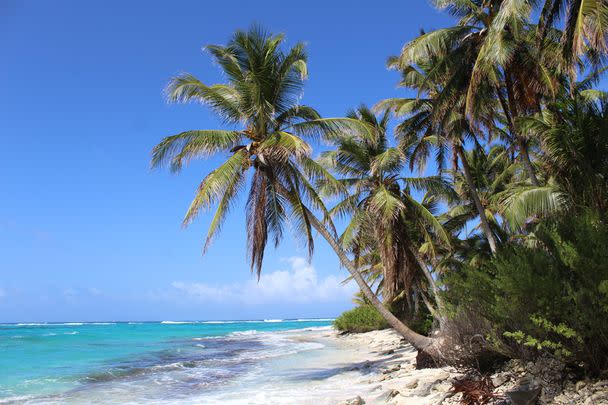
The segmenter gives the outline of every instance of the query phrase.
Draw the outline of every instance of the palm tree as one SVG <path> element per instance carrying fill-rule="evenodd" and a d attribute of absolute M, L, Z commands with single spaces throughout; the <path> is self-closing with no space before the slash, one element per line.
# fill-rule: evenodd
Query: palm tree
<path fill-rule="evenodd" d="M 329 211 L 333 215 L 343 218 L 348 216 L 350 220 L 340 240 L 345 249 L 354 253 L 355 262 L 359 264 L 363 255 L 377 252 L 379 263 L 367 263 L 372 267 L 380 268 L 382 272 L 382 294 L 386 302 L 392 302 L 398 294 L 408 299 L 415 288 L 427 281 L 423 273 L 428 270 L 420 265 L 419 247 L 426 240 L 439 240 L 448 246 L 450 238 L 428 207 L 414 199 L 409 192 L 411 188 L 443 191 L 448 188 L 443 179 L 437 176 L 425 178 L 413 177 L 403 177 L 401 173 L 405 162 L 405 157 L 398 148 L 389 146 L 386 133 L 390 115 L 387 110 L 378 118 L 367 106 L 362 106 L 346 115 L 350 118 L 361 121 L 373 130 L 353 135 L 349 134 L 333 138 L 335 149 L 323 153 L 320 160 L 326 167 L 341 177 L 338 181 L 349 191 L 347 195 L 339 194 L 342 199 Z M 331 197 L 336 188 L 330 183 L 325 193 Z"/>
<path fill-rule="evenodd" d="M 608 207 L 608 140 L 606 136 L 608 132 L 608 94 L 589 87 L 595 80 L 593 75 L 571 87 L 575 90 L 573 94 L 563 94 L 555 102 L 550 104 L 539 114 L 520 120 L 519 124 L 522 130 L 534 133 L 540 140 L 542 153 L 539 159 L 539 165 L 548 178 L 547 186 L 539 187 L 515 187 L 505 193 L 506 217 L 513 227 L 522 227 L 531 216 L 539 218 L 568 210 L 589 209 L 604 214 Z"/>
<path fill-rule="evenodd" d="M 269 236 L 276 245 L 280 242 L 285 224 L 288 220 L 296 226 L 296 233 L 302 236 L 311 255 L 314 247 L 313 228 L 325 238 L 358 284 L 364 294 L 395 329 L 417 348 L 424 349 L 433 343 L 432 339 L 419 335 L 406 326 L 385 308 L 369 287 L 338 241 L 327 211 L 311 182 L 322 179 L 327 187 L 342 188 L 342 184 L 332 180 L 332 176 L 310 157 L 311 148 L 302 136 L 322 136 L 329 138 L 351 132 L 365 132 L 368 128 L 358 120 L 347 118 L 323 118 L 312 108 L 298 103 L 307 73 L 306 56 L 303 43 L 298 44 L 287 51 L 280 49 L 284 39 L 281 35 L 271 35 L 256 27 L 247 32 L 237 31 L 226 46 L 211 45 L 206 47 L 227 78 L 228 84 L 206 85 L 191 74 L 183 74 L 172 79 L 167 88 L 168 100 L 175 102 L 199 102 L 209 106 L 227 123 L 239 128 L 232 130 L 192 130 L 164 138 L 153 150 L 152 163 L 154 168 L 168 163 L 172 171 L 179 171 L 189 160 L 227 152 L 227 159 L 203 179 L 182 223 L 187 226 L 202 211 L 218 205 L 208 231 L 205 250 L 220 229 L 234 201 L 249 183 L 246 211 L 247 241 L 251 270 L 260 276 L 264 254 Z M 324 216 L 320 221 L 311 210 L 316 210 Z"/>
<path fill-rule="evenodd" d="M 539 184 L 530 156 L 530 142 L 517 131 L 514 121 L 519 117 L 538 110 L 542 98 L 554 96 L 558 83 L 558 61 L 551 45 L 554 38 L 550 36 L 540 43 L 535 38 L 535 30 L 530 28 L 529 17 L 532 9 L 528 1 L 493 0 L 489 1 L 449 0 L 435 0 L 436 5 L 441 9 L 446 9 L 459 20 L 456 26 L 445 28 L 422 34 L 404 47 L 399 57 L 391 63 L 402 70 L 432 62 L 433 68 L 427 71 L 428 79 L 441 84 L 441 90 L 436 99 L 438 109 L 445 113 L 450 110 L 462 94 L 466 94 L 465 115 L 473 127 L 494 126 L 498 121 L 499 110 L 504 117 L 507 139 L 519 152 L 519 156 L 532 184 Z M 495 109 L 493 117 L 488 115 L 488 109 Z M 539 52 L 539 47 L 548 48 L 544 53 Z"/>
<path fill-rule="evenodd" d="M 449 109 L 443 105 L 446 96 L 444 84 L 433 77 L 433 72 L 437 70 L 438 59 L 432 58 L 426 61 L 418 60 L 417 65 L 403 66 L 401 86 L 415 88 L 420 96 L 413 98 L 396 98 L 384 100 L 376 105 L 376 109 L 390 108 L 397 116 L 406 116 L 405 120 L 395 128 L 400 144 L 400 149 L 407 155 L 410 162 L 410 168 L 419 167 L 424 168 L 432 150 L 436 150 L 436 159 L 439 170 L 444 170 L 447 151 L 451 148 L 453 155 L 452 160 L 454 172 L 458 170 L 460 161 L 465 178 L 469 186 L 470 194 L 478 213 L 481 226 L 492 253 L 496 252 L 497 242 L 492 232 L 476 187 L 465 150 L 466 141 L 478 145 L 477 131 L 465 117 L 465 97 L 463 93 L 450 95 L 451 105 Z M 494 111 L 490 110 L 483 121 L 489 129 L 494 130 L 492 116 Z M 395 59 L 390 59 L 389 67 L 401 62 Z"/>
<path fill-rule="evenodd" d="M 491 229 L 496 239 L 502 240 L 508 236 L 503 230 L 500 218 L 504 211 L 501 196 L 514 185 L 520 185 L 524 182 L 517 178 L 520 171 L 517 163 L 512 161 L 508 155 L 508 149 L 502 145 L 493 145 L 488 152 L 479 147 L 465 153 L 470 166 L 471 172 L 476 189 Z M 458 196 L 445 214 L 446 218 L 446 226 L 450 231 L 460 233 L 468 223 L 475 222 L 479 220 L 472 195 L 472 191 L 466 178 L 459 170 L 453 173 L 454 183 L 454 188 Z M 477 224 L 472 231 L 478 230 L 481 226 Z"/>
<path fill-rule="evenodd" d="M 600 56 L 608 52 L 608 2 L 604 0 L 545 0 L 540 15 L 538 26 L 539 38 L 543 39 L 554 25 L 565 15 L 565 28 L 562 34 L 562 51 L 565 61 L 570 65 L 571 69 L 577 64 L 577 59 L 584 54 L 591 56 L 593 62 L 597 62 Z"/>
<path fill-rule="evenodd" d="M 285 53 L 278 49 L 284 37 L 269 35 L 257 28 L 253 28 L 248 32 L 236 32 L 227 47 L 211 46 L 206 47 L 229 79 L 229 84 L 206 85 L 190 74 L 183 74 L 172 79 L 167 88 L 168 100 L 175 102 L 198 102 L 208 105 L 229 124 L 242 125 L 242 130 L 192 130 L 164 138 L 153 150 L 152 166 L 157 167 L 167 163 L 174 172 L 180 171 L 183 165 L 193 159 L 225 151 L 231 153 L 225 162 L 206 176 L 201 183 L 183 221 L 185 227 L 203 210 L 217 203 L 217 208 L 209 229 L 205 244 L 205 251 L 221 227 L 236 197 L 245 188 L 248 170 L 253 170 L 246 206 L 247 238 L 251 269 L 259 275 L 268 238 L 272 238 L 275 244 L 279 244 L 289 209 L 312 254 L 313 242 L 308 215 L 302 207 L 305 201 L 322 210 L 323 205 L 316 193 L 298 169 L 298 164 L 313 168 L 319 168 L 309 157 L 311 148 L 297 133 L 299 122 L 308 124 L 321 121 L 318 113 L 311 107 L 296 105 L 306 74 L 306 58 L 303 45 L 298 44 Z"/>

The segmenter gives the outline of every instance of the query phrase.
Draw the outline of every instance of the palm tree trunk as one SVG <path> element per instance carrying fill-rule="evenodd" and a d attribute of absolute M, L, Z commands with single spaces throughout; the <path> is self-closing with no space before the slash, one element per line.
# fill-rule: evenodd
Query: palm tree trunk
<path fill-rule="evenodd" d="M 310 222 L 314 229 L 318 231 L 330 245 L 342 263 L 347 269 L 354 279 L 365 296 L 379 312 L 387 322 L 413 346 L 418 349 L 423 351 L 430 347 L 434 339 L 418 334 L 408 327 L 391 313 L 383 304 L 373 292 L 351 260 L 347 256 L 336 239 L 329 233 L 325 227 L 315 216 L 310 213 Z"/>
<path fill-rule="evenodd" d="M 536 175 L 530 159 L 528 149 L 523 139 L 518 135 L 510 112 L 503 94 L 497 85 L 496 89 L 499 100 L 500 103 L 506 118 L 508 128 L 513 138 L 517 139 L 517 147 L 519 150 L 522 162 L 530 180 L 534 186 L 539 186 L 540 184 Z M 507 87 L 507 92 L 510 97 L 510 93 Z"/>
<path fill-rule="evenodd" d="M 540 184 L 536 176 L 534 168 L 532 165 L 527 146 L 526 146 L 524 141 L 520 138 L 518 138 L 518 144 L 520 152 L 520 156 L 525 169 L 526 170 L 531 181 L 534 186 L 538 187 Z"/>
<path fill-rule="evenodd" d="M 485 214 L 485 210 L 481 203 L 479 196 L 477 192 L 477 188 L 474 182 L 470 171 L 470 167 L 462 146 L 458 145 L 457 148 L 457 152 L 461 159 L 466 181 L 467 181 L 471 194 L 473 200 L 479 215 L 482 229 L 487 239 L 492 254 L 496 254 L 497 247 L 496 240 L 489 226 L 489 223 Z"/>
<path fill-rule="evenodd" d="M 436 317 L 441 324 L 445 319 L 444 319 L 446 312 L 444 303 L 436 283 L 432 276 L 432 275 L 425 263 L 416 255 L 415 256 L 418 264 L 430 285 L 434 295 L 438 313 Z"/>
<path fill-rule="evenodd" d="M 442 322 L 442 317 L 438 314 L 437 309 L 435 309 L 426 296 L 421 290 L 419 293 L 425 305 L 433 317 L 438 320 L 439 323 L 441 328 Z"/>
<path fill-rule="evenodd" d="M 383 304 L 374 293 L 364 279 L 354 262 L 350 260 L 340 245 L 337 239 L 328 230 L 323 223 L 320 222 L 309 209 L 304 206 L 303 208 L 307 215 L 311 226 L 322 235 L 332 248 L 338 257 L 340 261 L 347 269 L 357 284 L 364 295 L 378 311 L 392 328 L 405 338 L 405 340 L 418 350 L 436 359 L 441 359 L 441 352 L 438 339 L 421 335 L 412 330 L 391 313 Z M 279 183 L 276 187 L 278 192 L 288 200 L 291 200 L 291 193 L 283 186 Z"/>

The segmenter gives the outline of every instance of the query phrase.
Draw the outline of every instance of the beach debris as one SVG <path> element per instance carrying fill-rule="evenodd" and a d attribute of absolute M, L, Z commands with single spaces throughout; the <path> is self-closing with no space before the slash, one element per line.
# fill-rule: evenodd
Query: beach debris
<path fill-rule="evenodd" d="M 467 375 L 461 378 L 454 379 L 450 391 L 450 392 L 454 394 L 462 393 L 461 405 L 481 405 L 488 404 L 491 400 L 495 399 L 499 396 L 493 392 L 494 386 L 490 377 L 491 376 L 479 376 Z"/>

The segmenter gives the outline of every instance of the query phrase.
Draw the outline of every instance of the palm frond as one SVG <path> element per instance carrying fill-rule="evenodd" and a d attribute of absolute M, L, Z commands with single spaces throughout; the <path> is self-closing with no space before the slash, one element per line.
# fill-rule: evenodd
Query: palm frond
<path fill-rule="evenodd" d="M 565 210 L 568 206 L 568 201 L 566 195 L 553 186 L 549 185 L 542 187 L 521 187 L 515 190 L 506 197 L 504 201 L 505 211 L 505 218 L 513 228 L 521 227 L 530 219 L 536 217 L 545 217 Z"/>
<path fill-rule="evenodd" d="M 179 172 L 185 163 L 189 163 L 192 159 L 204 158 L 222 151 L 228 151 L 239 144 L 243 137 L 242 133 L 237 131 L 217 130 L 192 130 L 164 138 L 159 144 L 154 147 L 152 152 L 151 167 L 154 168 L 160 167 L 168 163 L 172 172 Z"/>
<path fill-rule="evenodd" d="M 249 166 L 249 160 L 247 155 L 244 151 L 240 151 L 234 154 L 221 165 L 206 176 L 200 184 L 195 197 L 189 207 L 182 224 L 186 227 L 199 214 L 201 210 L 205 210 L 215 203 L 219 201 L 228 193 L 232 193 L 236 185 L 235 179 L 241 177 Z"/>

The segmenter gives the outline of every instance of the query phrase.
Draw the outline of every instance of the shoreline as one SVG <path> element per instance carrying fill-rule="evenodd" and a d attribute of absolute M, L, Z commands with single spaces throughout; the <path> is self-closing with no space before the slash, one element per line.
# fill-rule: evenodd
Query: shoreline
<path fill-rule="evenodd" d="M 242 327 L 237 331 L 227 331 L 223 334 L 202 336 L 188 325 L 162 325 L 158 324 L 156 339 L 145 339 L 133 346 L 149 345 L 155 349 L 124 353 L 117 357 L 108 356 L 105 367 L 75 370 L 75 364 L 70 364 L 71 371 L 64 376 L 74 384 L 67 386 L 49 386 L 47 393 L 35 390 L 26 395 L 15 394 L 0 398 L 0 403 L 59 404 L 91 402 L 109 404 L 123 403 L 165 405 L 187 404 L 258 405 L 276 404 L 285 405 L 350 405 L 375 404 L 404 405 L 459 404 L 462 396 L 451 391 L 454 381 L 465 375 L 451 367 L 416 369 L 416 350 L 391 329 L 354 334 L 340 334 L 331 324 L 275 330 L 260 326 L 254 330 Z M 548 358 L 535 363 L 509 362 L 490 376 L 497 399 L 494 404 L 507 404 L 505 393 L 520 388 L 525 389 L 521 382 L 527 381 L 528 389 L 536 390 L 540 404 L 581 404 L 588 405 L 608 403 L 608 380 L 578 381 L 565 369 Z M 65 347 L 71 356 L 91 343 L 79 334 L 40 334 L 42 329 L 34 329 L 38 339 L 62 339 L 71 344 Z M 98 326 L 97 328 L 113 329 L 117 326 Z M 135 330 L 142 327 L 136 325 L 128 328 Z M 78 347 L 78 338 L 84 341 Z"/>
<path fill-rule="evenodd" d="M 402 341 L 401 336 L 391 329 L 354 334 L 348 334 L 340 335 L 334 328 L 326 332 L 326 337 L 335 341 L 340 350 L 354 350 L 360 358 L 356 363 L 344 365 L 346 373 L 352 372 L 349 378 L 351 382 L 347 390 L 333 398 L 331 403 L 343 405 L 376 404 L 403 405 L 413 404 L 428 405 L 442 403 L 456 403 L 460 402 L 449 398 L 452 378 L 462 376 L 454 369 L 448 367 L 418 370 L 415 368 L 417 351 L 410 345 Z"/>
<path fill-rule="evenodd" d="M 324 337 L 334 341 L 343 350 L 354 349 L 359 357 L 358 363 L 344 365 L 345 374 L 350 372 L 348 388 L 323 404 L 352 405 L 373 404 L 412 405 L 461 404 L 462 394 L 451 392 L 453 380 L 464 377 L 463 373 L 451 367 L 415 369 L 417 351 L 411 345 L 404 342 L 399 334 L 391 329 L 354 334 L 341 335 L 332 328 Z M 540 359 L 535 363 L 510 360 L 489 376 L 494 387 L 495 398 L 489 404 L 549 404 L 564 405 L 569 404 L 596 405 L 608 403 L 608 380 L 578 380 L 559 363 L 549 358 Z M 516 396 L 511 397 L 513 390 Z"/>

